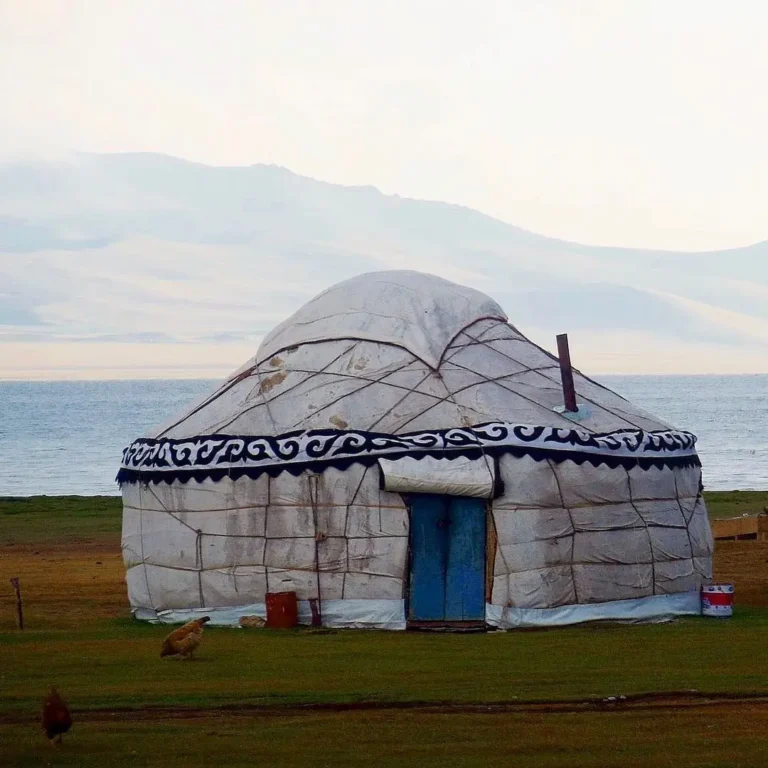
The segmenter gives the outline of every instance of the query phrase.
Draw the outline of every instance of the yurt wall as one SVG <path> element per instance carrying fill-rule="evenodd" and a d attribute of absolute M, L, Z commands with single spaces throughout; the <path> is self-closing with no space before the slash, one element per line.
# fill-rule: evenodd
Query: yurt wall
<path fill-rule="evenodd" d="M 300 601 L 319 597 L 324 601 L 398 601 L 397 606 L 350 606 L 350 622 L 360 621 L 372 626 L 393 624 L 388 614 L 401 604 L 405 587 L 408 540 L 408 513 L 401 495 L 380 490 L 379 469 L 355 464 L 344 470 L 330 468 L 320 474 L 306 472 L 296 477 L 286 472 L 271 479 L 266 473 L 259 478 L 167 484 L 132 484 L 124 487 L 123 549 L 129 590 L 134 604 L 155 611 L 262 604 L 267 591 L 296 591 Z M 253 610 L 263 613 L 263 604 Z"/>

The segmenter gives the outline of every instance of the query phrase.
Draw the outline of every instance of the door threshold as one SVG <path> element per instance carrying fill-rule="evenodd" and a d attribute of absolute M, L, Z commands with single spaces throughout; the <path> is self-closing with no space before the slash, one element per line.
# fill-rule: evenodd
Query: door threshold
<path fill-rule="evenodd" d="M 407 622 L 407 630 L 412 631 L 443 632 L 472 632 L 476 633 L 481 632 L 486 632 L 488 628 L 484 620 L 470 621 L 412 621 Z"/>

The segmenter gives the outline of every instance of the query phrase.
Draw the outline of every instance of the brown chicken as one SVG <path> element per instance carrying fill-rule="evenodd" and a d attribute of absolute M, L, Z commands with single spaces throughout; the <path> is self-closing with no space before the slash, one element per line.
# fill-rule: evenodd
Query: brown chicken
<path fill-rule="evenodd" d="M 41 718 L 43 730 L 46 736 L 54 746 L 62 741 L 62 735 L 71 729 L 72 723 L 71 715 L 66 704 L 57 691 L 53 686 L 44 701 Z"/>
<path fill-rule="evenodd" d="M 210 621 L 210 617 L 206 616 L 189 622 L 172 632 L 164 639 L 160 654 L 161 658 L 168 656 L 180 656 L 183 658 L 194 658 L 193 653 L 201 643 L 203 632 L 203 626 L 206 622 Z"/>

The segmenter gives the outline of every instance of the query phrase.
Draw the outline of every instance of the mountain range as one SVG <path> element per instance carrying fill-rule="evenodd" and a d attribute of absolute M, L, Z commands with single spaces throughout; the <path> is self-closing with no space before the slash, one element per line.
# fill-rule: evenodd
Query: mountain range
<path fill-rule="evenodd" d="M 0 162 L 0 350 L 0 377 L 67 368 L 50 349 L 68 350 L 71 358 L 85 345 L 96 357 L 84 376 L 100 375 L 99 344 L 123 361 L 124 375 L 169 374 L 227 373 L 254 351 L 262 335 L 316 293 L 338 281 L 366 271 L 409 268 L 430 272 L 483 290 L 502 304 L 515 326 L 551 350 L 556 332 L 569 332 L 576 365 L 592 372 L 768 372 L 768 241 L 733 250 L 692 253 L 587 246 L 537 235 L 462 206 L 383 194 L 373 187 L 349 187 L 309 179 L 278 166 L 212 167 L 158 154 L 129 153 L 108 155 L 78 154 L 59 162 L 19 160 Z"/>

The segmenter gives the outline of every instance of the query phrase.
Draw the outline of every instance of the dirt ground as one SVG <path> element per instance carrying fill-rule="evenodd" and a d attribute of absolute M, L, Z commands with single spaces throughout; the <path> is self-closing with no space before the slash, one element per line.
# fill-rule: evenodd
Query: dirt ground
<path fill-rule="evenodd" d="M 64 544 L 26 545 L 8 545 L 0 548 L 0 573 L 20 578 L 26 621 L 29 626 L 45 626 L 68 629 L 79 625 L 85 618 L 89 620 L 127 616 L 129 608 L 125 584 L 125 573 L 119 544 L 107 543 L 68 543 Z M 15 628 L 15 598 L 5 584 L 0 594 L 0 627 L 0 631 Z"/>
<path fill-rule="evenodd" d="M 511 701 L 466 702 L 363 702 L 269 705 L 251 705 L 237 704 L 203 707 L 185 707 L 157 705 L 141 707 L 82 709 L 71 708 L 79 722 L 104 722 L 178 720 L 191 720 L 222 716 L 269 718 L 329 713 L 380 712 L 411 712 L 421 714 L 572 714 L 592 712 L 637 712 L 669 710 L 694 710 L 720 712 L 738 710 L 768 712 L 768 694 L 699 693 L 687 691 L 655 693 L 596 699 L 515 702 Z M 0 714 L 0 725 L 28 723 L 30 718 L 27 714 Z"/>

